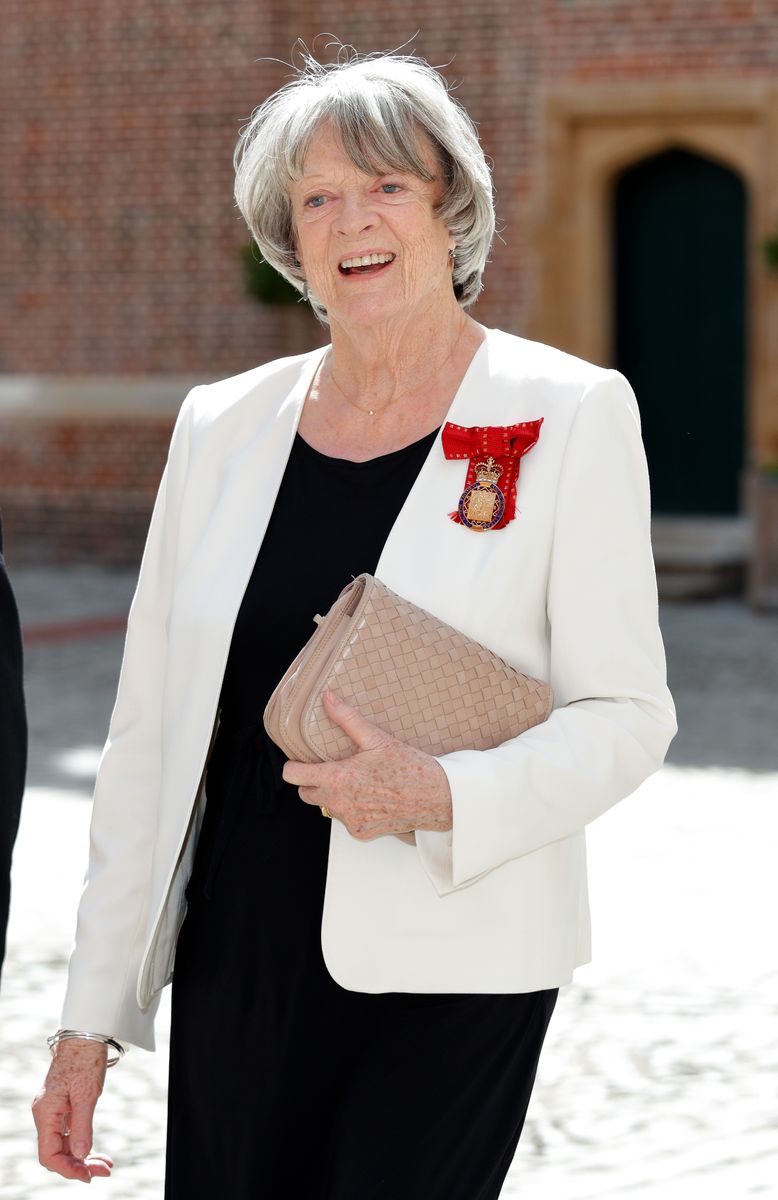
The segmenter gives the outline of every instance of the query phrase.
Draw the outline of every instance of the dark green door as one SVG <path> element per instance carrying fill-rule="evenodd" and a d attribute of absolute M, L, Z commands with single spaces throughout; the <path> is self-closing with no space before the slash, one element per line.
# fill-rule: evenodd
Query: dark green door
<path fill-rule="evenodd" d="M 639 403 L 651 479 L 654 512 L 665 514 L 732 514 L 739 511 L 739 479 L 744 454 L 746 194 L 740 177 L 718 163 L 680 149 L 672 149 L 639 162 L 620 175 L 613 192 L 615 364 L 632 383 Z"/>

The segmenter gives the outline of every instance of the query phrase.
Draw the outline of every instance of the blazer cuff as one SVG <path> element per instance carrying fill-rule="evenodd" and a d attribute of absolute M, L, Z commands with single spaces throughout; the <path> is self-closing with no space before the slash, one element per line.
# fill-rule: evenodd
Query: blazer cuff
<path fill-rule="evenodd" d="M 437 831 L 416 829 L 415 834 L 415 842 L 422 867 L 439 895 L 443 896 L 454 889 L 452 870 L 452 850 L 453 830 Z"/>
<path fill-rule="evenodd" d="M 434 756 L 446 773 L 452 797 L 453 827 L 446 831 L 416 829 L 415 833 L 417 850 L 423 869 L 440 896 L 470 885 L 488 874 L 491 868 L 479 869 L 467 851 L 468 846 L 474 851 L 478 841 L 479 829 L 478 798 L 484 787 L 484 762 L 479 751 L 457 751 L 440 757 Z"/>

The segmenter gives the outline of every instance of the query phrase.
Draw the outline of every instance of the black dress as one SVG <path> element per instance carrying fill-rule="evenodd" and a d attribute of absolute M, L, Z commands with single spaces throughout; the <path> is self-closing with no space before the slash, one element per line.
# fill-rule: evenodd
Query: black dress
<path fill-rule="evenodd" d="M 352 574 L 375 570 L 385 539 L 435 438 L 435 432 L 399 450 L 359 464 L 323 455 L 296 435 L 268 528 L 236 622 L 221 695 L 221 721 L 206 780 L 207 806 L 187 894 L 189 906 L 177 945 L 172 1002 L 166 1200 L 495 1200 L 513 1158 L 557 990 L 520 994 L 366 994 L 345 990 L 331 978 L 322 959 L 320 931 L 331 822 L 281 778 L 284 756 L 264 734 L 261 715 L 274 685 L 313 630 L 312 614 L 326 611 Z"/>

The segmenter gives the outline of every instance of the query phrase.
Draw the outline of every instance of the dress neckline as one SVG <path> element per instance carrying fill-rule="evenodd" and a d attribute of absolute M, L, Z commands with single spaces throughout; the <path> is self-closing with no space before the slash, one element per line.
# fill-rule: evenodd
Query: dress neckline
<path fill-rule="evenodd" d="M 329 463 L 356 469 L 365 468 L 379 462 L 386 462 L 407 454 L 412 451 L 417 450 L 423 445 L 431 443 L 440 431 L 441 425 L 416 440 L 394 450 L 365 460 L 357 461 L 329 455 L 313 447 L 302 436 L 299 432 L 295 432 L 295 443 L 303 448 L 304 452 L 325 463 Z"/>

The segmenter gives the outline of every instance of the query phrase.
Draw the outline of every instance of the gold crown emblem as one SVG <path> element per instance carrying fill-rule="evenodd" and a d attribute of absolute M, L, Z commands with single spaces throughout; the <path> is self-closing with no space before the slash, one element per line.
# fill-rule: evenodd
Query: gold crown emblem
<path fill-rule="evenodd" d="M 485 460 L 475 464 L 475 471 L 477 482 L 486 482 L 496 484 L 498 480 L 503 472 L 503 468 L 495 462 L 494 458 L 490 456 Z"/>

